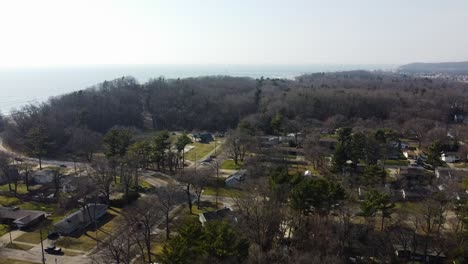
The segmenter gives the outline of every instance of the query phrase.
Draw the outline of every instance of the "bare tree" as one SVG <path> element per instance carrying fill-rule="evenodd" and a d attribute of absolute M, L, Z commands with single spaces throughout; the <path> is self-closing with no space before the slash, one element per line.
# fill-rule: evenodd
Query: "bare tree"
<path fill-rule="evenodd" d="M 196 174 L 195 172 L 194 178 L 192 182 L 194 192 L 196 196 L 197 202 L 197 208 L 200 209 L 200 202 L 202 194 L 204 189 L 207 185 L 209 177 L 214 174 L 213 169 L 211 168 L 202 168 L 204 169 L 197 170 Z"/>
<path fill-rule="evenodd" d="M 180 190 L 179 186 L 170 183 L 167 187 L 162 187 L 155 189 L 154 195 L 158 198 L 156 201 L 159 204 L 160 208 L 163 213 L 165 218 L 166 232 L 166 240 L 170 239 L 170 212 L 176 205 L 181 203 L 184 199 L 184 194 Z"/>
<path fill-rule="evenodd" d="M 88 169 L 88 174 L 91 178 L 92 181 L 95 185 L 97 190 L 106 197 L 107 204 L 110 200 L 111 186 L 114 178 L 113 171 L 106 159 L 101 159 L 94 162 L 92 166 L 92 169 Z"/>
<path fill-rule="evenodd" d="M 408 120 L 403 126 L 407 134 L 414 136 L 418 142 L 418 147 L 421 148 L 423 140 L 424 140 L 426 134 L 430 129 L 434 127 L 434 122 L 431 120 L 419 118 L 415 118 L 415 119 Z"/>
<path fill-rule="evenodd" d="M 233 159 L 236 165 L 238 165 L 239 161 L 243 161 L 248 149 L 248 140 L 246 135 L 242 135 L 238 130 L 232 132 L 226 140 L 226 141 L 224 145 L 227 156 Z"/>
<path fill-rule="evenodd" d="M 63 177 L 64 177 L 59 168 L 56 168 L 51 171 L 53 172 L 52 174 L 53 178 L 52 181 L 54 185 L 54 198 L 56 198 L 58 202 L 59 200 L 60 202 L 60 192 L 62 185 L 62 181 Z"/>
<path fill-rule="evenodd" d="M 273 199 L 269 199 L 267 190 L 262 190 L 261 184 L 248 190 L 248 195 L 234 198 L 236 208 L 238 209 L 236 212 L 239 226 L 247 238 L 258 246 L 261 252 L 268 252 L 279 238 L 281 238 L 281 230 L 280 226 L 284 218 L 282 206 Z"/>
<path fill-rule="evenodd" d="M 8 184 L 9 190 L 10 192 L 13 191 L 11 184 L 12 183 L 11 178 L 11 174 L 10 157 L 6 153 L 0 152 L 0 169 L 2 173 L 4 178 L 6 178 L 6 180 Z"/>
<path fill-rule="evenodd" d="M 22 173 L 23 179 L 23 181 L 25 184 L 28 191 L 29 191 L 30 183 L 30 178 L 33 171 L 34 165 L 30 163 L 23 163 L 17 166 Z"/>
<path fill-rule="evenodd" d="M 110 235 L 103 243 L 99 244 L 98 249 L 98 253 L 91 256 L 92 262 L 95 264 L 107 263 L 124 264 L 130 264 L 135 254 L 133 245 L 133 241 L 131 239 L 133 230 L 126 225 L 122 224 L 120 228 L 114 233 L 118 235 Z"/>
<path fill-rule="evenodd" d="M 139 248 L 145 262 L 152 263 L 152 255 L 151 251 L 152 245 L 152 235 L 156 225 L 158 224 L 162 216 L 162 212 L 158 202 L 156 202 L 158 198 L 153 195 L 150 195 L 139 200 L 136 204 L 131 207 L 124 213 L 124 217 L 126 221 L 126 226 L 134 226 L 134 232 L 132 232 L 132 237 L 135 242 Z M 148 256 L 147 260 L 145 256 Z"/>

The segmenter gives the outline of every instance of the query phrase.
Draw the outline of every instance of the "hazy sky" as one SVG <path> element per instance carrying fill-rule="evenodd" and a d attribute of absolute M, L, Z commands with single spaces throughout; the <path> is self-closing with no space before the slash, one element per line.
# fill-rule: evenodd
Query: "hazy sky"
<path fill-rule="evenodd" d="M 37 66 L 83 64 L 307 64 L 321 63 L 356 64 L 397 64 L 418 61 L 455 61 L 468 60 L 468 0 L 281 0 L 166 0 L 75 0 L 0 0 L 0 66 Z"/>

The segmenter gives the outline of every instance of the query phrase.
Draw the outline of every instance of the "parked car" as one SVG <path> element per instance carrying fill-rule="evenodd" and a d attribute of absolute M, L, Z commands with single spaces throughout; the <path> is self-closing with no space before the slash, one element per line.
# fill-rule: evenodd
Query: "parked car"
<path fill-rule="evenodd" d="M 44 250 L 45 252 L 49 254 L 58 255 L 62 254 L 62 249 L 53 245 L 49 245 L 51 246 L 47 246 Z"/>
<path fill-rule="evenodd" d="M 208 163 L 214 160 L 213 159 L 212 157 L 209 157 L 205 159 L 201 162 L 204 163 Z"/>
<path fill-rule="evenodd" d="M 53 240 L 57 240 L 60 236 L 57 232 L 54 232 L 50 233 L 47 237 L 48 239 Z"/>

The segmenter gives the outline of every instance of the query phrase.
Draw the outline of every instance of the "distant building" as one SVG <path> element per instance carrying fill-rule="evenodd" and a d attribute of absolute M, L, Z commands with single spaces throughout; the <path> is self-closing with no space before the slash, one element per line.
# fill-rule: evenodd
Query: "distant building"
<path fill-rule="evenodd" d="M 458 153 L 454 152 L 446 152 L 441 154 L 441 160 L 447 163 L 452 163 L 460 161 L 460 156 L 459 158 Z"/>
<path fill-rule="evenodd" d="M 464 116 L 465 115 L 459 114 L 455 114 L 454 117 L 454 121 L 457 123 L 463 123 L 465 119 Z"/>
<path fill-rule="evenodd" d="M 27 210 L 23 210 L 16 207 L 0 207 L 0 222 L 5 224 L 9 224 L 15 226 L 20 229 L 24 229 L 25 228 L 30 227 L 42 221 L 46 218 L 46 213 L 41 211 Z"/>
<path fill-rule="evenodd" d="M 43 184 L 50 183 L 53 181 L 54 175 L 55 172 L 52 170 L 40 170 L 33 173 L 32 178 L 33 181 L 38 184 Z"/>
<path fill-rule="evenodd" d="M 239 188 L 245 180 L 245 178 L 246 170 L 239 170 L 239 171 L 226 178 L 225 183 L 226 186 L 232 188 Z"/>
<path fill-rule="evenodd" d="M 62 180 L 62 191 L 65 192 L 73 192 L 80 188 L 80 187 L 84 187 L 88 184 L 90 184 L 90 178 L 85 176 L 81 176 L 77 177 L 73 176 L 70 176 L 63 179 Z"/>
<path fill-rule="evenodd" d="M 211 221 L 218 221 L 229 220 L 233 219 L 233 214 L 231 209 L 229 208 L 226 208 L 218 210 L 209 212 L 201 213 L 199 215 L 199 220 L 203 227 L 204 225 L 205 227 L 205 223 Z"/>
<path fill-rule="evenodd" d="M 94 219 L 98 220 L 107 213 L 108 206 L 104 204 L 96 204 L 90 203 L 76 212 L 69 215 L 54 225 L 54 231 L 60 234 L 64 235 L 68 235 L 72 233 L 77 230 L 85 228 L 95 221 Z"/>
<path fill-rule="evenodd" d="M 213 141 L 214 141 L 213 135 L 210 133 L 205 132 L 201 133 L 194 133 L 193 136 L 194 141 L 202 143 L 209 143 Z"/>

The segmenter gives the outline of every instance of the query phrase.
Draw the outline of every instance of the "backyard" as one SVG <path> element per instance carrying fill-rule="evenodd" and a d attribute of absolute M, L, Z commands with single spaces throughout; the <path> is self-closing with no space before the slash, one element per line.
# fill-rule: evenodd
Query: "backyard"
<path fill-rule="evenodd" d="M 192 161 L 199 160 L 206 156 L 207 155 L 212 151 L 214 150 L 216 144 L 219 151 L 219 149 L 220 143 L 215 143 L 215 140 L 211 142 L 206 144 L 197 142 L 195 142 L 191 144 L 194 148 L 193 148 L 185 154 L 185 159 Z"/>

